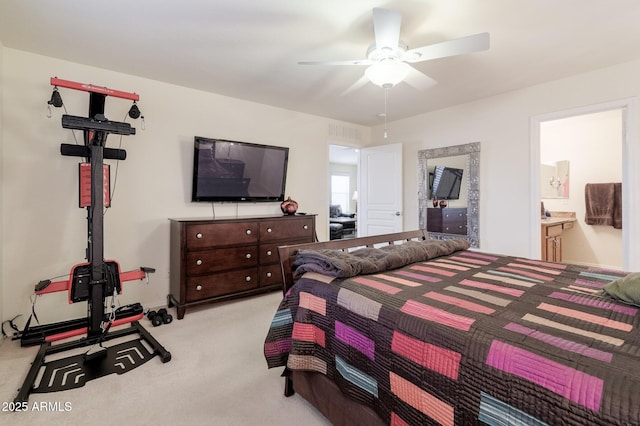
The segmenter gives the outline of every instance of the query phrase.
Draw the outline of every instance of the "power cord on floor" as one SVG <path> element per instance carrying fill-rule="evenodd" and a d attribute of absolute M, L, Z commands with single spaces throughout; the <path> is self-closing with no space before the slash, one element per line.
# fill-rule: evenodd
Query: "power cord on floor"
<path fill-rule="evenodd" d="M 19 314 L 9 320 L 5 320 L 2 324 L 1 330 L 3 339 L 9 337 L 9 335 L 5 330 L 5 324 L 9 324 L 10 328 L 14 330 L 11 337 L 15 337 L 19 335 L 21 333 L 20 332 L 19 328 L 15 325 L 14 321 L 21 316 L 23 314 Z"/>

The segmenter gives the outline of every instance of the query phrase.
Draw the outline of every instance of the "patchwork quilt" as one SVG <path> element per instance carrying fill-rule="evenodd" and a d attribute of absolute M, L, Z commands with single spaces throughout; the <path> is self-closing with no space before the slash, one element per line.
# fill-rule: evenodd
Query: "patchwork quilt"
<path fill-rule="evenodd" d="M 326 255 L 327 274 L 313 261 L 282 301 L 274 317 L 263 347 L 268 366 L 318 372 L 332 379 L 349 398 L 370 406 L 391 425 L 457 425 L 480 424 L 505 425 L 640 425 L 640 308 L 616 302 L 602 294 L 601 287 L 626 273 L 463 250 L 453 246 L 449 252 L 389 270 L 351 276 L 335 272 L 335 263 Z"/>

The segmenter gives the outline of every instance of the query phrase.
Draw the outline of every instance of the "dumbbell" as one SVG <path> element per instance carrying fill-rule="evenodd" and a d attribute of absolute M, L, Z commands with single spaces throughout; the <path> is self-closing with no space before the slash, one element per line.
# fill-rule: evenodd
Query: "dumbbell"
<path fill-rule="evenodd" d="M 147 313 L 147 318 L 151 321 L 153 326 L 155 327 L 159 326 L 163 324 L 168 324 L 172 322 L 173 318 L 171 314 L 169 314 L 165 308 L 160 308 L 157 312 L 152 310 Z"/>

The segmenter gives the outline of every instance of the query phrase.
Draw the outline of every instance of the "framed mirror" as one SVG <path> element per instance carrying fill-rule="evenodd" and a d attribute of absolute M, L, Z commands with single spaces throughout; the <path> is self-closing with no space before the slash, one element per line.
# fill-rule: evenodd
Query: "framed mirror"
<path fill-rule="evenodd" d="M 419 227 L 428 230 L 430 238 L 443 240 L 460 238 L 468 240 L 471 247 L 479 248 L 479 178 L 480 142 L 418 151 L 418 207 Z"/>
<path fill-rule="evenodd" d="M 569 161 L 565 160 L 546 163 L 542 163 L 540 169 L 540 192 L 541 198 L 556 199 L 554 198 L 569 199 Z"/>

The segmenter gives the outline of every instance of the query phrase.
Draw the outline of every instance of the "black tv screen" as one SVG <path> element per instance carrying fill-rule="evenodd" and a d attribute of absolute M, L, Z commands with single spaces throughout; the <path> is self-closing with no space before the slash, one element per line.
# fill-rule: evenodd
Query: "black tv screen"
<path fill-rule="evenodd" d="M 194 161 L 193 174 L 192 201 L 199 202 L 222 202 L 226 201 L 243 202 L 275 202 L 284 200 L 289 148 L 218 139 L 212 139 L 196 136 L 194 140 Z"/>
<path fill-rule="evenodd" d="M 431 195 L 431 199 L 436 198 L 439 200 L 455 200 L 459 199 L 460 190 L 462 182 L 463 170 L 461 169 L 453 168 L 442 166 L 435 166 L 433 174 L 433 181 Z"/>

